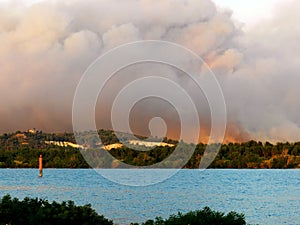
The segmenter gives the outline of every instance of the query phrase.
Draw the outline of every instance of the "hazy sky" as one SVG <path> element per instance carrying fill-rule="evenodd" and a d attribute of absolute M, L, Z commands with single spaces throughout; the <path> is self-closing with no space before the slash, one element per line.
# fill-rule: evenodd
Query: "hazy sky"
<path fill-rule="evenodd" d="M 121 44 L 141 40 L 155 39 L 175 42 L 188 48 L 204 59 L 216 75 L 225 97 L 228 117 L 227 139 L 240 141 L 248 139 L 279 141 L 293 141 L 300 140 L 300 90 L 298 86 L 300 82 L 300 58 L 298 53 L 300 49 L 300 28 L 297 23 L 300 19 L 300 2 L 296 0 L 262 0 L 258 1 L 242 0 L 199 0 L 166 0 L 162 1 L 142 0 L 91 0 L 43 1 L 37 4 L 32 3 L 21 4 L 21 1 L 8 1 L 0 0 L 0 132 L 8 132 L 18 130 L 25 130 L 33 127 L 47 131 L 72 131 L 72 104 L 77 84 L 87 67 L 101 54 Z M 169 135 L 175 137 L 179 122 L 174 122 L 174 110 L 162 102 L 152 101 L 153 105 L 148 101 L 133 110 L 139 122 L 132 125 L 142 134 L 150 118 L 160 113 L 168 123 Z M 120 80 L 112 79 L 106 90 L 109 97 L 105 99 L 99 110 L 104 112 L 95 119 L 102 128 L 110 128 L 109 109 L 118 90 L 130 78 L 137 77 L 136 70 L 131 68 L 119 76 Z M 182 74 L 175 74 L 172 78 L 188 89 L 193 99 L 200 102 L 200 94 L 193 89 Z M 200 107 L 204 129 L 203 136 L 208 135 L 210 118 L 208 112 Z M 138 68 L 143 72 L 143 67 Z"/>
<path fill-rule="evenodd" d="M 213 0 L 218 6 L 231 9 L 233 12 L 233 17 L 238 20 L 242 22 L 247 26 L 251 26 L 256 23 L 262 19 L 266 18 L 270 18 L 274 9 L 275 6 L 279 3 L 290 1 L 291 0 L 260 0 L 259 2 L 251 0 Z M 14 2 L 18 4 L 20 4 L 17 2 L 22 2 L 28 5 L 39 2 L 45 0 L 22 0 L 24 1 L 18 0 L 0 0 L 0 4 L 2 2 Z"/>
<path fill-rule="evenodd" d="M 247 28 L 252 26 L 264 19 L 270 18 L 272 15 L 274 10 L 278 4 L 283 3 L 289 1 L 287 0 L 262 0 L 258 1 L 244 0 L 214 0 L 215 3 L 220 6 L 223 7 L 231 9 L 233 12 L 233 17 L 238 20 L 244 23 L 246 23 L 245 24 Z"/>

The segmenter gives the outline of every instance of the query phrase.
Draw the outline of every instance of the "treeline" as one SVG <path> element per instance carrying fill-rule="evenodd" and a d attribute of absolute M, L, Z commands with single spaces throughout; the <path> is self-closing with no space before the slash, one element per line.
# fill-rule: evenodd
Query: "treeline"
<path fill-rule="evenodd" d="M 175 147 L 162 146 L 151 149 L 144 146 L 134 146 L 136 150 L 124 146 L 120 148 L 110 150 L 109 152 L 115 159 L 104 160 L 105 156 L 108 152 L 100 147 L 104 145 L 120 142 L 115 132 L 104 130 L 98 130 L 102 143 L 99 144 L 91 132 L 85 132 L 82 136 L 82 143 L 88 148 L 82 150 L 68 146 L 64 147 L 44 143 L 48 141 L 69 142 L 76 143 L 73 133 L 63 133 L 59 134 L 51 133 L 46 133 L 35 131 L 19 132 L 8 134 L 4 134 L 0 136 L 0 168 L 34 168 L 38 166 L 38 156 L 42 153 L 44 161 L 44 167 L 49 168 L 87 168 L 91 167 L 108 168 L 113 168 L 120 167 L 121 162 L 135 166 L 147 166 L 162 162 L 169 156 L 176 156 L 163 167 L 174 168 L 182 160 L 189 150 L 195 148 L 195 150 L 187 163 L 185 163 L 185 168 L 199 168 L 200 162 L 207 147 L 211 149 L 217 149 L 219 145 L 212 145 L 200 144 L 196 145 L 164 139 L 164 142 L 175 144 Z M 300 168 L 300 142 L 292 143 L 282 143 L 272 144 L 268 142 L 265 143 L 253 141 L 242 143 L 235 143 L 223 144 L 220 148 L 210 168 Z M 128 135 L 119 132 L 118 137 L 124 141 L 128 140 Z M 179 151 L 174 152 L 177 143 L 179 147 Z M 84 160 L 88 159 L 89 164 Z M 87 141 L 84 143 L 85 137 Z M 157 140 L 154 137 L 153 141 Z"/>
<path fill-rule="evenodd" d="M 38 161 L 39 155 L 43 155 L 43 164 L 45 168 L 88 168 L 89 166 L 84 159 L 82 155 L 78 149 L 69 147 L 49 146 L 48 148 L 42 149 L 28 149 L 28 148 L 8 150 L 0 150 L 0 168 L 38 168 Z"/>
<path fill-rule="evenodd" d="M 34 198 L 29 198 L 27 197 L 22 200 L 16 198 L 12 199 L 8 194 L 0 200 L 0 225 L 63 225 L 67 224 L 78 225 L 114 225 L 113 221 L 107 219 L 103 216 L 98 214 L 95 210 L 91 208 L 91 205 L 77 206 L 71 201 L 59 203 L 55 202 L 50 203 L 46 200 Z M 214 211 L 207 207 L 203 208 L 205 209 L 189 212 L 185 214 L 179 213 L 176 215 L 171 215 L 168 219 L 164 220 L 158 216 L 155 220 L 149 220 L 141 225 L 182 225 L 186 224 L 195 225 L 246 225 L 244 215 L 233 212 L 226 214 L 220 212 Z M 131 223 L 131 225 L 140 225 L 137 223 Z"/>
<path fill-rule="evenodd" d="M 51 133 L 44 133 L 41 131 L 32 130 L 24 132 L 18 131 L 17 132 L 8 134 L 6 133 L 0 136 L 0 168 L 34 168 L 38 167 L 38 158 L 41 153 L 43 156 L 44 162 L 44 166 L 50 168 L 87 168 L 88 165 L 83 158 L 82 155 L 78 149 L 69 147 L 63 147 L 46 144 L 45 141 L 66 141 L 75 142 L 74 137 L 72 133 L 63 133 L 59 134 Z"/>
<path fill-rule="evenodd" d="M 284 169 L 289 168 L 300 168 L 300 142 L 292 143 L 282 143 L 272 144 L 268 142 L 265 143 L 253 141 L 249 141 L 249 142 L 238 144 L 239 143 L 233 144 L 222 145 L 222 146 L 215 160 L 211 165 L 212 168 L 262 168 L 260 169 L 269 168 L 273 168 L 277 169 L 282 168 Z"/>
<path fill-rule="evenodd" d="M 223 144 L 220 148 L 216 157 L 209 168 L 265 168 L 271 169 L 274 168 L 300 168 L 300 142 L 294 143 L 278 143 L 274 145 L 268 142 L 265 143 L 253 141 L 242 143 L 237 143 Z M 109 152 L 119 160 L 128 164 L 139 166 L 148 166 L 162 161 L 173 153 L 175 147 L 158 147 L 149 151 L 137 151 L 125 147 L 118 149 L 114 149 Z M 185 168 L 199 168 L 199 165 L 205 151 L 208 146 L 204 144 L 199 144 L 195 146 L 195 150 L 191 158 L 185 166 Z M 191 145 L 183 144 L 182 151 L 187 148 L 191 148 Z M 217 149 L 219 145 L 210 145 L 209 149 Z M 177 159 L 183 158 L 179 154 L 176 158 Z M 172 162 L 168 167 L 173 168 Z M 177 161 L 174 160 L 174 166 L 176 166 Z"/>

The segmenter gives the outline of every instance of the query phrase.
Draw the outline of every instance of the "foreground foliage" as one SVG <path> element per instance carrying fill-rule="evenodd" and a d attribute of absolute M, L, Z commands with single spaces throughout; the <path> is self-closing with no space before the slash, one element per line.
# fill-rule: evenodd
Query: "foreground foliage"
<path fill-rule="evenodd" d="M 0 201 L 0 225 L 64 225 L 68 224 L 73 225 L 113 225 L 113 222 L 96 213 L 91 207 L 91 205 L 80 206 L 76 206 L 73 201 L 59 203 L 55 202 L 49 203 L 48 201 L 35 198 L 29 198 L 27 197 L 22 200 L 18 200 L 17 198 L 12 199 L 10 195 L 5 195 Z M 141 225 L 220 225 L 246 225 L 245 219 L 243 214 L 239 214 L 235 212 L 230 212 L 226 214 L 216 211 L 211 210 L 208 206 L 201 210 L 189 212 L 185 214 L 179 213 L 176 215 L 171 215 L 168 219 L 164 220 L 158 216 L 155 220 L 149 220 Z M 137 223 L 131 223 L 131 225 L 140 225 Z"/>
<path fill-rule="evenodd" d="M 204 209 L 196 211 L 189 212 L 185 214 L 179 213 L 177 214 L 179 215 L 171 215 L 168 219 L 164 220 L 163 219 L 159 217 L 154 220 L 149 220 L 144 223 L 141 224 L 144 225 L 246 225 L 245 219 L 243 214 L 239 214 L 235 212 L 231 212 L 226 215 L 223 213 L 211 210 L 209 207 L 205 207 Z M 133 223 L 130 225 L 140 225 L 137 223 Z"/>
<path fill-rule="evenodd" d="M 98 215 L 91 207 L 91 205 L 79 206 L 75 206 L 73 201 L 59 203 L 55 202 L 50 203 L 46 200 L 28 198 L 28 196 L 21 201 L 16 198 L 12 199 L 9 195 L 5 195 L 0 201 L 0 225 L 64 225 L 68 224 L 77 225 L 112 225 L 113 223 L 101 215 Z"/>

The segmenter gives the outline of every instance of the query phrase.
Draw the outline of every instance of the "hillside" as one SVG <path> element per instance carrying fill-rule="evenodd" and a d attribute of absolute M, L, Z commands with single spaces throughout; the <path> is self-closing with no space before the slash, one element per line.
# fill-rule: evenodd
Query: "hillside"
<path fill-rule="evenodd" d="M 47 168 L 90 168 L 80 152 L 87 152 L 95 158 L 93 166 L 102 168 L 103 167 L 107 168 L 118 167 L 120 161 L 135 166 L 142 166 L 151 165 L 161 161 L 173 153 L 177 143 L 177 141 L 167 139 L 165 138 L 161 144 L 155 137 L 148 140 L 134 141 L 125 133 L 118 133 L 118 135 L 127 146 L 122 145 L 119 141 L 114 132 L 107 130 L 99 130 L 99 135 L 103 143 L 98 143 L 90 133 L 86 132 L 84 135 L 86 142 L 77 144 L 72 133 L 45 133 L 41 131 L 31 130 L 23 132 L 19 131 L 8 134 L 4 134 L 0 136 L 0 168 L 36 168 L 38 165 L 38 156 L 42 153 L 44 160 L 44 166 Z M 274 145 L 268 142 L 265 143 L 253 141 L 242 143 L 231 143 L 223 145 L 214 161 L 210 167 L 213 168 L 300 168 L 300 142 L 292 143 L 278 143 Z M 198 168 L 205 149 L 207 146 L 201 143 L 195 146 L 194 154 L 184 168 Z M 107 151 L 116 158 L 116 160 L 102 162 L 103 154 Z M 192 145 L 181 143 L 183 150 Z M 133 150 L 130 146 L 134 147 L 142 151 Z M 172 162 L 166 166 L 173 168 Z M 177 159 L 182 158 L 179 154 Z M 138 138 L 144 139 L 143 136 Z"/>

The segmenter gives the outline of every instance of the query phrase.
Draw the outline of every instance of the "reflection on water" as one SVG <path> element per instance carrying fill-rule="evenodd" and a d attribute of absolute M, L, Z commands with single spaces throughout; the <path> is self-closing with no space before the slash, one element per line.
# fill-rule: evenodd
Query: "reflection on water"
<path fill-rule="evenodd" d="M 116 184 L 102 177 L 93 170 L 45 169 L 43 178 L 38 178 L 38 169 L 0 169 L 0 195 L 9 193 L 14 197 L 23 198 L 27 196 L 43 198 L 52 201 L 74 200 L 76 204 L 90 204 L 100 213 L 120 224 L 127 224 L 131 222 L 141 222 L 157 216 L 167 217 L 179 211 L 185 212 L 202 208 L 208 206 L 215 210 L 227 212 L 233 210 L 244 213 L 248 222 L 253 224 L 257 223 L 266 225 L 270 224 L 300 224 L 299 210 L 300 206 L 300 170 L 208 170 L 204 171 L 194 170 L 183 170 L 164 182 L 155 185 L 143 187 L 133 187 Z M 143 179 L 151 179 L 155 173 L 169 172 L 165 170 L 144 170 Z M 108 170 L 104 172 L 110 176 L 116 176 L 125 170 Z M 135 179 L 135 171 L 130 169 L 128 179 Z M 141 170 L 136 174 L 141 177 Z"/>

